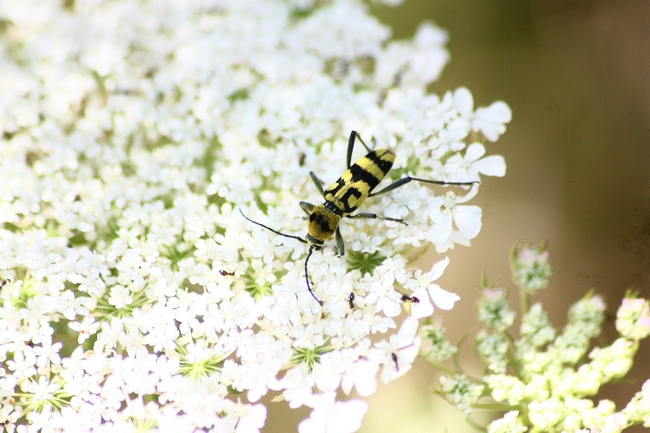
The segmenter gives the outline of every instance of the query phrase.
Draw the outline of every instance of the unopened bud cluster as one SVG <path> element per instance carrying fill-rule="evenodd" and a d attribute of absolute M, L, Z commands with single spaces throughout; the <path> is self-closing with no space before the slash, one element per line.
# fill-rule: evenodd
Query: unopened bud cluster
<path fill-rule="evenodd" d="M 537 303 L 524 312 L 517 338 L 510 332 L 516 317 L 507 300 L 507 290 L 489 288 L 484 281 L 477 307 L 478 319 L 484 328 L 477 332 L 474 339 L 475 349 L 484 363 L 486 374 L 479 380 L 473 380 L 460 372 L 442 375 L 438 393 L 460 410 L 463 416 L 470 417 L 474 408 L 481 407 L 505 412 L 503 416 L 486 426 L 489 433 L 536 432 L 618 432 L 634 424 L 650 425 L 650 380 L 642 388 L 623 409 L 618 409 L 612 401 L 604 399 L 594 402 L 593 398 L 604 384 L 624 378 L 631 368 L 641 339 L 650 335 L 650 304 L 647 300 L 638 298 L 632 293 L 627 294 L 618 310 L 616 324 L 620 337 L 610 345 L 594 347 L 593 339 L 600 336 L 605 316 L 605 303 L 599 295 L 589 293 L 569 309 L 567 325 L 561 330 L 554 329 L 541 303 Z M 513 256 L 513 279 L 519 283 L 520 295 L 524 297 L 546 286 L 551 273 L 548 249 L 543 245 L 516 250 Z M 423 337 L 422 347 L 428 347 L 427 339 Z M 445 341 L 440 347 L 450 345 Z"/>

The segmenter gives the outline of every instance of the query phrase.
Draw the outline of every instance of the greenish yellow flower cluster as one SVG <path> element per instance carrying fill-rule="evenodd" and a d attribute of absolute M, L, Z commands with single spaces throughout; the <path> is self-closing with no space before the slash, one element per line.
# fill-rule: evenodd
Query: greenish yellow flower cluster
<path fill-rule="evenodd" d="M 627 294 L 618 310 L 616 327 L 621 336 L 610 345 L 593 347 L 593 339 L 600 336 L 605 316 L 605 303 L 600 296 L 590 293 L 570 308 L 567 325 L 559 333 L 551 324 L 540 303 L 533 304 L 523 315 L 518 338 L 509 332 L 516 316 L 507 301 L 506 290 L 488 288 L 485 280 L 477 306 L 478 318 L 484 327 L 474 338 L 475 349 L 484 363 L 486 374 L 480 379 L 471 379 L 460 371 L 455 372 L 443 367 L 448 373 L 440 378 L 440 388 L 437 392 L 458 408 L 465 417 L 469 417 L 474 409 L 481 408 L 505 411 L 504 415 L 487 426 L 488 433 L 537 432 L 619 432 L 634 424 L 650 425 L 650 380 L 643 387 L 623 409 L 617 409 L 612 401 L 605 399 L 594 402 L 593 398 L 604 384 L 624 378 L 630 369 L 640 340 L 650 335 L 650 302 L 638 298 L 632 293 Z M 539 247 L 525 247 L 513 251 L 513 273 L 522 297 L 527 298 L 529 294 L 546 286 L 551 273 L 548 250 L 544 244 Z M 427 352 L 420 354 L 436 364 L 445 358 L 431 356 L 433 341 L 441 349 L 451 344 L 441 337 L 445 330 L 441 328 L 428 337 L 423 335 L 422 348 L 427 347 Z M 454 351 L 445 351 L 450 357 Z"/>

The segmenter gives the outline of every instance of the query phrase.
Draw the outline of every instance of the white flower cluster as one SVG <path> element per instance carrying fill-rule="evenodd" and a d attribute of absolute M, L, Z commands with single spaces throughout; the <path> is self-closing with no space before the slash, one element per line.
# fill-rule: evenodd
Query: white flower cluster
<path fill-rule="evenodd" d="M 448 373 L 440 379 L 440 394 L 451 403 L 457 406 L 466 418 L 478 407 L 502 410 L 506 412 L 502 418 L 495 420 L 486 427 L 489 433 L 505 433 L 531 431 L 540 432 L 619 432 L 634 424 L 650 425 L 650 402 L 647 382 L 624 409 L 619 412 L 612 401 L 603 398 L 596 403 L 588 397 L 596 395 L 603 384 L 625 377 L 631 367 L 641 339 L 650 336 L 650 302 L 629 292 L 618 311 L 616 327 L 622 336 L 608 346 L 591 348 L 591 340 L 601 334 L 606 307 L 601 297 L 590 293 L 570 308 L 567 326 L 559 335 L 550 323 L 547 314 L 539 303 L 532 306 L 523 316 L 520 330 L 521 338 L 517 339 L 506 331 L 514 322 L 514 313 L 507 302 L 505 290 L 488 289 L 484 280 L 481 296 L 477 303 L 478 316 L 485 328 L 479 331 L 474 339 L 474 345 L 488 372 L 481 380 L 471 380 L 458 372 L 454 377 Z M 548 252 L 545 245 L 528 249 L 548 264 Z M 529 279 L 518 280 L 520 284 L 520 295 L 526 299 L 529 295 Z M 430 344 L 425 339 L 440 340 L 440 333 L 423 335 L 423 348 Z M 491 402 L 483 404 L 483 397 L 490 397 Z M 517 275 L 518 267 L 513 265 L 513 274 Z"/>
<path fill-rule="evenodd" d="M 475 110 L 470 92 L 463 88 L 439 96 L 426 94 L 426 84 L 437 77 L 448 59 L 445 33 L 431 24 L 422 24 L 412 41 L 389 42 L 389 29 L 371 16 L 360 1 L 140 0 L 45 2 L 41 0 L 4 0 L 0 8 L 0 278 L 9 280 L 0 293 L 0 424 L 19 431 L 180 431 L 259 432 L 266 420 L 266 408 L 258 401 L 270 391 L 294 407 L 311 406 L 311 416 L 300 425 L 300 432 L 351 432 L 358 429 L 367 406 L 361 400 L 336 401 L 338 389 L 366 396 L 375 392 L 377 372 L 386 383 L 408 372 L 421 344 L 417 319 L 433 314 L 433 305 L 449 310 L 458 297 L 433 284 L 449 262 L 444 258 L 427 273 L 407 269 L 409 255 L 431 243 L 441 253 L 458 244 L 468 245 L 481 228 L 481 209 L 467 204 L 479 188 L 430 188 L 415 182 L 364 204 L 364 209 L 409 223 L 357 220 L 340 226 L 349 251 L 338 257 L 329 246 L 311 256 L 310 276 L 321 307 L 306 290 L 303 264 L 307 246 L 278 236 L 246 221 L 238 211 L 281 232 L 304 236 L 306 225 L 298 201 L 321 200 L 308 172 L 330 183 L 344 173 L 347 136 L 355 128 L 368 144 L 396 149 L 397 159 L 390 181 L 405 176 L 460 182 L 506 174 L 502 156 L 485 156 L 484 142 L 498 140 L 512 114 L 502 101 Z M 411 314 L 396 333 L 396 318 L 408 302 Z"/>

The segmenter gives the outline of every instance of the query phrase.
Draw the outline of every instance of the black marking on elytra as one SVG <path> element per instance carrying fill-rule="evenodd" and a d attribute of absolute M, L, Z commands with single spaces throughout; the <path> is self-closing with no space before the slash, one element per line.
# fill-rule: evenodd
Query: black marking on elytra
<path fill-rule="evenodd" d="M 351 197 L 354 197 L 354 202 L 358 204 L 358 201 L 363 194 L 360 190 L 355 187 L 351 186 L 339 200 L 340 200 L 344 207 L 343 212 L 345 214 L 351 213 L 357 209 L 358 205 L 351 206 L 349 205 Z"/>
<path fill-rule="evenodd" d="M 377 151 L 372 151 L 365 157 L 369 159 L 383 172 L 384 176 L 389 172 L 392 167 L 393 163 L 390 161 L 381 158 L 377 155 Z M 389 152 L 392 153 L 394 152 Z"/>
<path fill-rule="evenodd" d="M 354 183 L 361 182 L 368 184 L 370 190 L 377 186 L 381 180 L 376 177 L 370 172 L 355 163 L 350 169 L 352 176 L 350 180 Z"/>
<path fill-rule="evenodd" d="M 325 200 L 328 201 L 335 199 L 336 196 L 339 191 L 344 187 L 348 185 L 348 183 L 341 178 L 339 178 L 336 182 L 329 187 L 325 192 Z"/>

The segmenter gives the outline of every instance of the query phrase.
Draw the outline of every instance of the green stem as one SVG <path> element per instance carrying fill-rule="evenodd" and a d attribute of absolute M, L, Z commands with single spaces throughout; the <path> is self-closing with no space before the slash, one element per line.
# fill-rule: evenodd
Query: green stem
<path fill-rule="evenodd" d="M 474 421 L 474 420 L 469 417 L 468 416 L 465 420 L 471 427 L 478 431 L 483 432 L 487 432 L 487 430 L 486 428 L 481 426 Z"/>
<path fill-rule="evenodd" d="M 530 307 L 530 295 L 525 291 L 523 287 L 520 287 L 521 294 L 522 314 L 523 315 L 527 313 L 529 311 Z"/>

